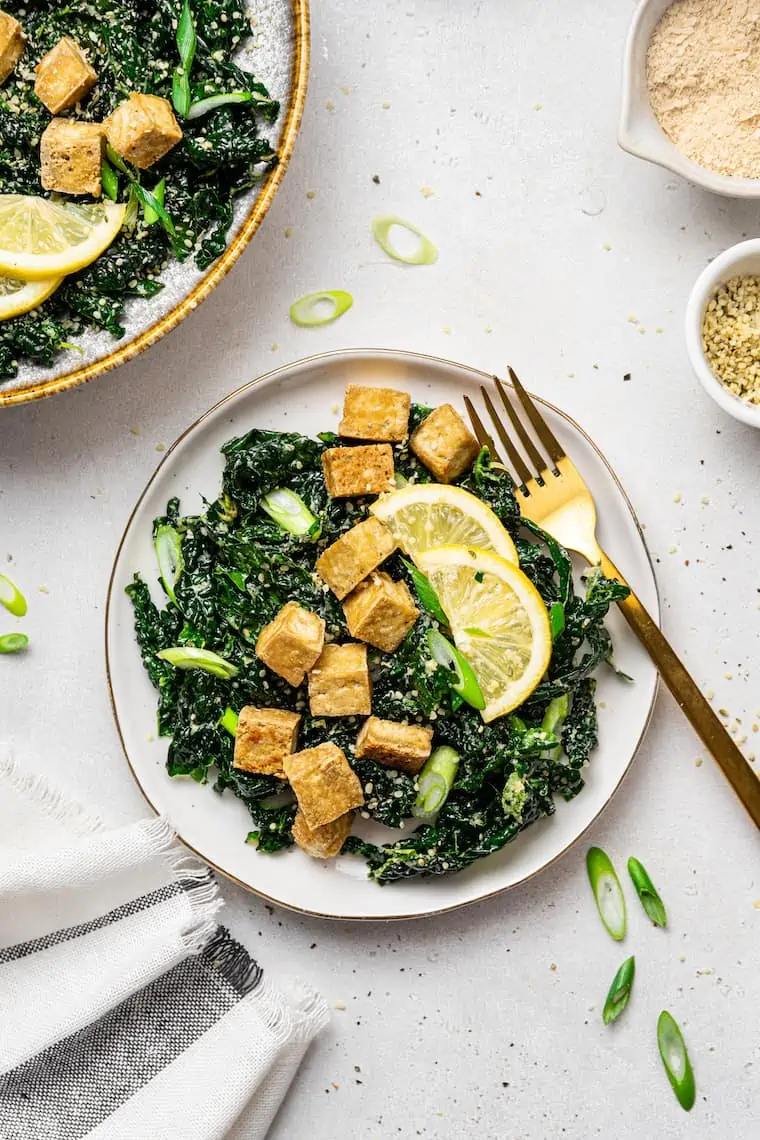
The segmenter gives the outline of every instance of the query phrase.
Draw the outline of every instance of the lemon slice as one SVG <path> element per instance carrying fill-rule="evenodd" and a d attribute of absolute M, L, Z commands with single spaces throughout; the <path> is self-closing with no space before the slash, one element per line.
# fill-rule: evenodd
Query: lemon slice
<path fill-rule="evenodd" d="M 487 723 L 507 713 L 525 701 L 539 684 L 549 664 L 552 645 L 547 611 L 538 591 L 517 566 L 494 553 L 469 547 L 448 545 L 420 553 L 417 563 L 433 587 L 449 620 L 457 648 L 467 657 L 487 702 L 481 714 Z"/>
<path fill-rule="evenodd" d="M 90 264 L 112 243 L 122 224 L 126 206 L 109 201 L 82 204 L 22 195 L 0 195 L 0 275 L 31 281 L 38 281 L 70 274 Z"/>
<path fill-rule="evenodd" d="M 37 307 L 51 295 L 60 285 L 62 278 L 57 277 L 30 282 L 12 278 L 0 277 L 0 321 L 23 314 Z"/>
<path fill-rule="evenodd" d="M 476 496 L 461 488 L 443 484 L 430 483 L 426 484 L 411 484 L 381 497 L 370 508 L 371 512 L 390 529 L 402 550 L 417 562 L 420 552 L 440 546 L 455 544 L 493 551 L 508 561 L 517 564 L 518 558 L 512 539 L 494 512 Z"/>

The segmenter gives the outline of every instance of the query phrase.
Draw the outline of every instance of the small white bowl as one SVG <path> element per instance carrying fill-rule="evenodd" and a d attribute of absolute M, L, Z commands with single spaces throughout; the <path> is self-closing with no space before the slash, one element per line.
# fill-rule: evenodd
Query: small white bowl
<path fill-rule="evenodd" d="M 663 131 L 654 114 L 649 101 L 646 70 L 647 50 L 653 32 L 662 15 L 671 4 L 673 0 L 642 0 L 634 15 L 625 47 L 623 70 L 622 110 L 618 132 L 618 141 L 621 148 L 633 155 L 666 168 L 709 191 L 729 197 L 751 199 L 760 198 L 760 179 L 734 178 L 716 173 L 698 164 L 680 152 Z"/>
<path fill-rule="evenodd" d="M 722 283 L 735 276 L 750 275 L 760 275 L 760 239 L 752 239 L 734 245 L 713 260 L 700 274 L 693 288 L 686 308 L 685 325 L 686 348 L 693 370 L 705 390 L 722 409 L 739 421 L 760 428 L 760 405 L 752 404 L 734 395 L 715 376 L 708 362 L 702 347 L 702 322 L 708 302 Z"/>

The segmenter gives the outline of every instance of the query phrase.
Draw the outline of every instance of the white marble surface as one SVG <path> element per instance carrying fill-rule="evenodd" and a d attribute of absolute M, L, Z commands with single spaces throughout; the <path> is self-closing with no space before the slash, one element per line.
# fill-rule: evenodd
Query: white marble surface
<path fill-rule="evenodd" d="M 366 345 L 414 348 L 498 370 L 510 360 L 530 384 L 579 419 L 611 458 L 644 520 L 663 595 L 665 630 L 719 706 L 739 718 L 751 752 L 760 698 L 752 677 L 758 654 L 757 434 L 722 417 L 690 376 L 681 336 L 682 307 L 695 274 L 720 249 L 754 230 L 758 207 L 712 198 L 616 150 L 619 52 L 633 5 L 629 2 L 389 0 L 382 6 L 323 0 L 314 6 L 313 75 L 303 131 L 291 169 L 252 249 L 195 316 L 141 359 L 79 391 L 0 415 L 0 559 L 31 595 L 26 628 L 34 642 L 25 658 L 0 658 L 0 728 L 15 748 L 117 821 L 136 817 L 143 808 L 121 756 L 109 709 L 103 669 L 103 606 L 109 567 L 127 514 L 167 443 L 214 400 L 272 365 L 329 348 Z M 594 916 L 580 848 L 524 889 L 447 917 L 393 926 L 332 925 L 264 907 L 256 898 L 225 885 L 229 923 L 271 972 L 294 971 L 312 979 L 335 1007 L 331 1026 L 311 1052 L 273 1132 L 277 1140 L 426 1136 L 495 1140 L 687 1138 L 751 1140 L 758 1130 L 760 873 L 757 834 L 713 765 L 664 693 L 633 773 L 592 834 L 620 864 L 633 852 L 645 861 L 660 885 L 672 918 L 667 932 L 652 930 L 634 905 L 624 948 L 608 939 Z M 383 260 L 369 236 L 369 219 L 378 211 L 396 212 L 418 223 L 441 247 L 436 267 L 406 271 Z M 679 1110 L 658 1063 L 653 1026 L 663 1006 L 684 1024 L 700 1093 L 691 1118 Z M 303 331 L 288 323 L 288 305 L 304 291 L 349 288 L 357 298 L 352 312 L 327 330 Z M 636 994 L 623 1022 L 604 1030 L 599 1016 L 606 988 L 625 952 L 637 954 Z"/>

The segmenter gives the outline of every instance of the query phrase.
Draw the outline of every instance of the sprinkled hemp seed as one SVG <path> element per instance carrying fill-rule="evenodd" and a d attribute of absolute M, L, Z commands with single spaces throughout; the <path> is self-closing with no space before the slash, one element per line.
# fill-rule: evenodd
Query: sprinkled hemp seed
<path fill-rule="evenodd" d="M 708 362 L 715 376 L 733 394 L 754 404 L 760 404 L 760 275 L 735 276 L 723 283 L 710 300 L 705 311 L 702 327 L 702 345 Z"/>

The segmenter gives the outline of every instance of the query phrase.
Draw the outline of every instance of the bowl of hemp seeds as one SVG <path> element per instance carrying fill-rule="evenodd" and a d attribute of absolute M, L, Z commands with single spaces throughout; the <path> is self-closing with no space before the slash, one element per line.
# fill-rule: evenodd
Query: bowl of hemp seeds
<path fill-rule="evenodd" d="M 642 0 L 633 18 L 624 54 L 622 109 L 618 133 L 619 144 L 627 152 L 661 166 L 714 193 L 737 198 L 760 198 L 760 105 L 757 98 L 760 69 L 760 0 Z"/>
<path fill-rule="evenodd" d="M 760 428 L 760 239 L 752 239 L 730 247 L 707 266 L 696 281 L 687 305 L 685 331 L 687 351 L 695 374 L 706 391 L 724 411 L 740 421 Z"/>

